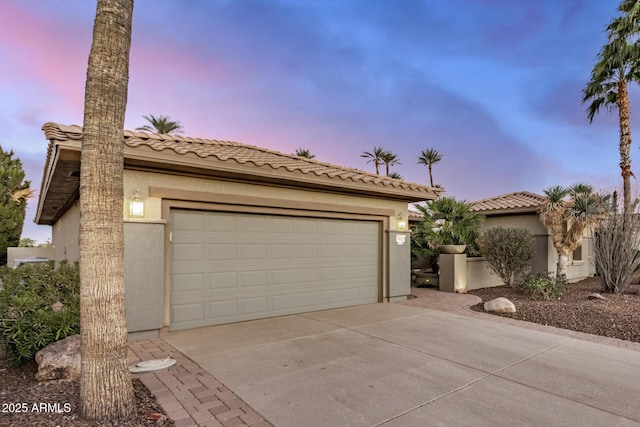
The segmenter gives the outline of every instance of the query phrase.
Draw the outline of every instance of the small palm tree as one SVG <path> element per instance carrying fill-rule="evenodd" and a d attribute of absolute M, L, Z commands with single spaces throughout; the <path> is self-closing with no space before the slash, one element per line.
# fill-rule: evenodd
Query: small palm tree
<path fill-rule="evenodd" d="M 630 125 L 630 106 L 627 83 L 640 81 L 640 46 L 633 39 L 639 31 L 640 19 L 640 5 L 638 0 L 623 0 L 618 9 L 624 14 L 613 19 L 607 28 L 608 36 L 608 42 L 600 51 L 597 56 L 597 62 L 592 70 L 591 79 L 583 91 L 583 103 L 590 103 L 587 109 L 589 123 L 593 122 L 594 117 L 604 106 L 609 112 L 617 108 L 619 120 L 619 145 L 621 174 L 623 179 L 623 199 L 624 213 L 629 211 L 631 200 L 630 178 L 633 174 L 631 168 L 630 148 L 632 143 Z"/>
<path fill-rule="evenodd" d="M 440 162 L 442 160 L 442 156 L 437 150 L 433 148 L 426 149 L 428 150 L 423 150 L 418 158 L 418 164 L 422 164 L 428 166 L 430 181 L 430 186 L 434 187 L 432 172 L 432 168 L 433 164 Z"/>
<path fill-rule="evenodd" d="M 148 116 L 143 116 L 143 118 L 149 122 L 149 124 L 139 127 L 136 130 L 149 132 L 161 134 L 182 134 L 183 129 L 179 122 L 171 120 L 168 116 L 162 116 L 155 117 L 153 114 Z"/>
<path fill-rule="evenodd" d="M 390 166 L 398 165 L 402 163 L 400 163 L 398 155 L 394 153 L 389 151 L 385 151 L 381 157 L 382 162 L 385 164 L 386 170 L 386 176 L 390 176 L 390 169 L 389 171 Z"/>
<path fill-rule="evenodd" d="M 582 237 L 586 229 L 595 224 L 602 218 L 606 211 L 605 198 L 595 193 L 590 185 L 580 183 L 568 188 L 561 186 L 554 186 L 544 190 L 547 199 L 539 211 L 540 220 L 547 228 L 552 238 L 553 245 L 558 254 L 556 278 L 566 278 L 566 269 L 569 253 L 578 248 L 582 243 Z"/>
<path fill-rule="evenodd" d="M 311 150 L 301 148 L 297 148 L 294 154 L 294 155 L 310 159 L 314 159 L 315 157 L 316 156 L 309 151 Z"/>
<path fill-rule="evenodd" d="M 379 174 L 379 167 L 383 162 L 382 158 L 386 152 L 382 147 L 376 147 L 370 152 L 363 152 L 360 157 L 369 159 L 366 163 L 374 163 L 375 167 L 376 174 L 380 175 Z"/>
<path fill-rule="evenodd" d="M 397 179 L 403 179 L 403 177 L 397 172 L 391 172 L 386 175 L 390 178 Z"/>

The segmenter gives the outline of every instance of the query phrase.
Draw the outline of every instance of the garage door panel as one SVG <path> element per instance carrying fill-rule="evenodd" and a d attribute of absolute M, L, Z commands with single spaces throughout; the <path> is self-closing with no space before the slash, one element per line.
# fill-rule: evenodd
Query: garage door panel
<path fill-rule="evenodd" d="M 257 259 L 262 260 L 267 259 L 268 255 L 268 244 L 245 244 L 241 246 L 241 260 L 252 260 Z"/>
<path fill-rule="evenodd" d="M 192 244 L 178 243 L 173 246 L 174 255 L 174 260 L 179 262 L 182 261 L 204 261 L 204 244 Z"/>
<path fill-rule="evenodd" d="M 268 279 L 267 281 L 268 274 L 266 270 L 255 270 L 253 271 L 244 271 L 240 273 L 241 280 L 240 285 L 241 287 L 246 289 L 255 290 L 255 288 L 265 288 L 267 285 Z"/>
<path fill-rule="evenodd" d="M 228 289 L 235 290 L 238 286 L 238 272 L 234 271 L 221 271 L 219 272 L 213 272 L 208 274 L 209 279 L 209 283 L 208 290 L 221 290 Z"/>
<path fill-rule="evenodd" d="M 183 304 L 174 305 L 172 311 L 172 318 L 177 322 L 183 323 L 194 322 L 202 322 L 204 318 L 204 302 L 197 302 L 199 303 Z"/>
<path fill-rule="evenodd" d="M 211 261 L 223 261 L 236 260 L 238 257 L 238 245 L 234 243 L 208 243 L 207 246 L 207 259 Z"/>
<path fill-rule="evenodd" d="M 292 243 L 288 244 L 271 244 L 270 249 L 271 259 L 276 260 L 284 260 L 293 261 L 295 257 L 295 245 Z"/>
<path fill-rule="evenodd" d="M 212 301 L 208 303 L 208 319 L 212 320 L 216 320 L 223 321 L 228 319 L 232 319 L 236 318 L 239 314 L 238 305 L 238 301 L 234 299 L 230 299 L 228 300 L 216 301 Z"/>
<path fill-rule="evenodd" d="M 293 294 L 284 294 L 282 295 L 274 295 L 270 296 L 270 306 L 272 312 L 280 312 L 284 311 L 289 314 L 295 307 L 295 298 Z"/>
<path fill-rule="evenodd" d="M 216 216 L 206 216 L 207 231 L 217 231 L 228 232 L 228 230 L 234 230 L 238 228 L 238 220 L 237 216 L 230 214 L 221 214 Z"/>
<path fill-rule="evenodd" d="M 377 302 L 379 297 L 380 228 L 378 222 L 233 213 L 171 210 L 172 245 L 171 326 L 172 330 L 254 319 L 357 304 Z"/>

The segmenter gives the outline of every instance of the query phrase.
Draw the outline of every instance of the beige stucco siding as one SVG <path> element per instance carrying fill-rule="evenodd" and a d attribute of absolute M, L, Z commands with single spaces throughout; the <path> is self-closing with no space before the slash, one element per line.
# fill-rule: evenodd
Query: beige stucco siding
<path fill-rule="evenodd" d="M 549 235 L 545 227 L 544 227 L 535 213 L 529 214 L 515 214 L 509 215 L 491 216 L 487 216 L 481 229 L 486 229 L 499 226 L 506 227 L 525 228 L 529 230 L 534 236 L 539 235 Z"/>
<path fill-rule="evenodd" d="M 394 216 L 389 216 L 391 228 L 395 228 L 397 222 L 395 217 L 400 213 L 406 221 L 407 215 L 407 203 L 405 202 L 357 196 L 334 194 L 327 192 L 276 187 L 267 184 L 263 185 L 212 179 L 179 176 L 148 172 L 129 170 L 125 170 L 125 199 L 130 199 L 137 188 L 145 203 L 145 220 L 157 220 L 162 218 L 161 203 L 161 198 L 149 197 L 149 187 L 159 187 L 217 194 L 227 194 L 231 196 L 247 196 L 247 204 L 255 197 L 290 201 L 349 206 L 367 207 L 377 209 L 385 209 L 394 212 Z M 128 218 L 128 203 L 124 205 L 124 217 Z"/>
<path fill-rule="evenodd" d="M 62 216 L 52 227 L 52 241 L 54 248 L 55 262 L 66 260 L 70 262 L 75 262 L 79 261 L 79 235 L 80 213 L 79 204 L 77 200 Z"/>

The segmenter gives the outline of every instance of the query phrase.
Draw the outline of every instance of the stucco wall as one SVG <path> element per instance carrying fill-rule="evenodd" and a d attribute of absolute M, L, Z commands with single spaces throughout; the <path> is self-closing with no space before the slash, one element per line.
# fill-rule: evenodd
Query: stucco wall
<path fill-rule="evenodd" d="M 7 265 L 10 267 L 14 267 L 16 259 L 20 259 L 36 257 L 42 258 L 53 259 L 55 255 L 53 247 L 7 247 Z"/>
<path fill-rule="evenodd" d="M 125 198 L 130 199 L 137 188 L 141 197 L 145 202 L 145 219 L 153 220 L 162 218 L 161 205 L 161 199 L 150 197 L 148 190 L 150 186 L 230 195 L 279 199 L 302 202 L 336 204 L 341 205 L 367 207 L 392 210 L 396 213 L 390 220 L 391 228 L 395 230 L 396 222 L 395 215 L 401 214 L 406 222 L 408 203 L 360 196 L 353 196 L 327 193 L 319 191 L 291 189 L 271 186 L 219 180 L 168 175 L 164 174 L 129 170 L 125 170 Z M 125 203 L 123 215 L 128 218 L 128 203 Z"/>
<path fill-rule="evenodd" d="M 558 256 L 548 232 L 534 212 L 530 214 L 497 215 L 487 217 L 482 227 L 482 230 L 497 226 L 526 228 L 531 232 L 535 240 L 535 257 L 532 263 L 532 273 L 536 274 L 541 273 L 549 273 L 556 274 Z M 583 243 L 582 260 L 573 260 L 572 254 L 570 254 L 570 261 L 567 267 L 567 277 L 569 281 L 577 281 L 595 274 L 595 265 L 593 261 L 593 256 L 591 242 L 591 232 L 589 229 L 583 238 Z"/>
<path fill-rule="evenodd" d="M 66 260 L 71 263 L 79 261 L 79 224 L 80 212 L 77 200 L 71 207 L 52 227 L 52 241 L 54 249 L 54 259 L 58 262 Z"/>
<path fill-rule="evenodd" d="M 163 326 L 163 283 L 164 261 L 164 223 L 151 223 L 125 222 L 124 227 L 125 245 L 124 243 L 125 273 L 126 316 L 128 332 L 134 332 L 156 330 Z"/>
<path fill-rule="evenodd" d="M 410 232 L 398 232 L 392 231 L 388 233 L 388 251 L 389 255 L 388 268 L 388 274 L 389 294 L 387 300 L 392 302 L 394 301 L 405 300 L 411 291 L 410 252 Z"/>
<path fill-rule="evenodd" d="M 504 284 L 497 275 L 490 270 L 488 263 L 484 258 L 478 257 L 468 258 L 467 259 L 467 284 L 466 289 L 471 290 L 490 287 L 501 286 Z"/>

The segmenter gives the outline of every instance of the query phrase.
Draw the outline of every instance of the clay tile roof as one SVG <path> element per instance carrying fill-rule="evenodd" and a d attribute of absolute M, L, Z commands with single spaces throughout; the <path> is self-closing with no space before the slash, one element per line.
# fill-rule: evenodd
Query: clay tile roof
<path fill-rule="evenodd" d="M 169 150 L 181 155 L 193 154 L 201 158 L 214 158 L 224 162 L 241 165 L 252 164 L 260 168 L 268 168 L 281 171 L 293 172 L 296 176 L 300 174 L 334 180 L 349 181 L 389 190 L 396 189 L 418 195 L 423 195 L 425 199 L 431 199 L 437 196 L 442 190 L 424 185 L 373 174 L 356 169 L 339 166 L 236 142 L 213 140 L 172 135 L 163 135 L 146 132 L 124 130 L 124 142 L 126 146 L 133 148 L 145 146 L 158 152 Z M 64 141 L 73 140 L 80 141 L 82 137 L 82 128 L 77 125 L 68 126 L 52 123 L 46 123 L 43 128 L 46 138 L 50 140 Z"/>
<path fill-rule="evenodd" d="M 486 215 L 502 213 L 536 212 L 546 199 L 546 196 L 524 191 L 522 192 L 516 192 L 498 196 L 478 201 L 472 203 L 472 210 L 479 213 Z"/>
<path fill-rule="evenodd" d="M 416 211 L 409 209 L 408 212 L 408 220 L 411 221 L 422 221 L 424 218 L 424 214 L 423 216 L 422 212 Z"/>

